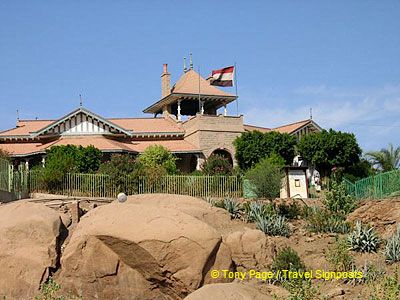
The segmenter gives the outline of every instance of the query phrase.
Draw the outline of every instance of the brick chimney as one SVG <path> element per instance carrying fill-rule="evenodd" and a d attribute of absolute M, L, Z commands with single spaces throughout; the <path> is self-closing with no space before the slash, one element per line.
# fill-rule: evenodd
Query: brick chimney
<path fill-rule="evenodd" d="M 161 88 L 162 98 L 163 98 L 170 94 L 171 90 L 170 75 L 168 72 L 167 68 L 167 64 L 163 64 L 163 72 L 161 76 Z"/>

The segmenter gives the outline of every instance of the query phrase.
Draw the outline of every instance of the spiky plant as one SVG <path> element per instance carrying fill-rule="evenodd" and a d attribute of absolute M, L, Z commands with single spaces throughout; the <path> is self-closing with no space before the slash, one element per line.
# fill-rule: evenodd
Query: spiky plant
<path fill-rule="evenodd" d="M 376 166 L 383 171 L 390 171 L 400 167 L 400 147 L 399 145 L 396 149 L 392 144 L 389 144 L 387 149 L 382 149 L 379 151 L 374 151 L 366 153 L 367 157 L 369 157 L 372 164 Z"/>
<path fill-rule="evenodd" d="M 347 239 L 350 246 L 350 249 L 355 251 L 362 252 L 376 252 L 377 248 L 379 247 L 380 241 L 373 228 L 368 226 L 362 226 L 362 223 L 360 221 L 356 221 L 355 225 L 355 229 L 349 234 Z"/>
<path fill-rule="evenodd" d="M 400 224 L 398 224 L 397 230 L 395 234 L 390 238 L 388 240 L 385 247 L 384 253 L 386 258 L 386 262 L 390 264 L 396 262 L 400 261 Z"/>
<path fill-rule="evenodd" d="M 254 222 L 256 221 L 258 216 L 264 216 L 269 215 L 276 214 L 275 208 L 273 204 L 265 204 L 258 202 L 248 202 L 243 205 L 244 209 L 245 217 L 247 222 Z"/>
<path fill-rule="evenodd" d="M 265 234 L 273 236 L 283 236 L 287 237 L 291 234 L 290 229 L 286 221 L 285 217 L 284 217 L 277 215 L 270 215 L 262 216 L 258 215 L 256 218 L 256 227 L 265 233 Z"/>
<path fill-rule="evenodd" d="M 241 216 L 241 207 L 240 203 L 236 202 L 234 199 L 230 198 L 225 198 L 223 202 L 224 203 L 224 207 L 229 213 L 232 219 L 239 219 Z"/>

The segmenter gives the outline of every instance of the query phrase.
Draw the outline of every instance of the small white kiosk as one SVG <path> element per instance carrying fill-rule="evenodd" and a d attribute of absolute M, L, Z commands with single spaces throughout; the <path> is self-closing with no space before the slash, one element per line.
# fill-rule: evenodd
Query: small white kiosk
<path fill-rule="evenodd" d="M 306 173 L 307 167 L 300 167 L 288 166 L 284 168 L 285 171 L 285 175 L 280 193 L 280 198 L 308 198 L 308 182 Z"/>

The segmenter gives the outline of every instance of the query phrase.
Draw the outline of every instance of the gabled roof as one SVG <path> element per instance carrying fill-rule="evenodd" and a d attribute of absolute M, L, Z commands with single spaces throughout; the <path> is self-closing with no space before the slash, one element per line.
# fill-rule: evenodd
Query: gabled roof
<path fill-rule="evenodd" d="M 293 133 L 298 130 L 306 126 L 311 124 L 312 125 L 320 131 L 323 129 L 312 120 L 310 119 L 306 119 L 308 120 L 304 120 L 292 123 L 278 127 L 277 127 L 272 130 L 282 133 L 289 133 L 289 134 Z"/>
<path fill-rule="evenodd" d="M 43 134 L 44 133 L 49 131 L 65 121 L 81 113 L 82 113 L 107 125 L 111 128 L 113 128 L 121 133 L 131 137 L 132 133 L 121 127 L 113 123 L 94 113 L 82 107 L 79 107 L 79 108 L 71 112 L 59 119 L 33 133 L 32 134 L 33 138 Z"/>
<path fill-rule="evenodd" d="M 235 97 L 235 96 L 219 89 L 214 86 L 210 85 L 210 82 L 206 80 L 202 77 L 197 72 L 191 69 L 185 72 L 171 89 L 171 93 L 186 94 L 197 94 L 219 96 Z"/>
<path fill-rule="evenodd" d="M 259 131 L 265 133 L 263 132 L 268 132 L 272 130 L 273 129 L 263 127 L 255 126 L 246 124 L 242 125 L 244 126 L 244 130 L 247 131 Z"/>

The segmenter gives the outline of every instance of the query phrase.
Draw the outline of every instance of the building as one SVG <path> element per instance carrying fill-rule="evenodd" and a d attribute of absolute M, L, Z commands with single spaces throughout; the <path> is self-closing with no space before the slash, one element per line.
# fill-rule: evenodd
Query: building
<path fill-rule="evenodd" d="M 185 69 L 179 80 L 172 87 L 166 63 L 164 64 L 161 79 L 161 99 L 146 108 L 143 112 L 155 115 L 147 118 L 106 118 L 81 107 L 56 120 L 18 120 L 15 128 L 0 132 L 0 149 L 9 153 L 15 164 L 24 163 L 28 166 L 39 164 L 44 161 L 46 152 L 50 147 L 69 144 L 87 146 L 92 145 L 107 154 L 118 153 L 126 153 L 137 154 L 143 152 L 148 146 L 156 144 L 166 147 L 179 158 L 178 166 L 181 171 L 187 173 L 200 168 L 202 163 L 212 154 L 219 154 L 225 156 L 235 165 L 233 140 L 246 131 L 258 130 L 262 132 L 275 131 L 292 134 L 298 138 L 310 132 L 322 130 L 313 120 L 306 120 L 274 128 L 266 128 L 243 124 L 243 116 L 229 116 L 227 112 L 227 105 L 236 100 L 236 96 L 210 85 L 210 81 L 200 76 L 192 67 Z M 218 115 L 219 110 L 224 112 Z"/>

